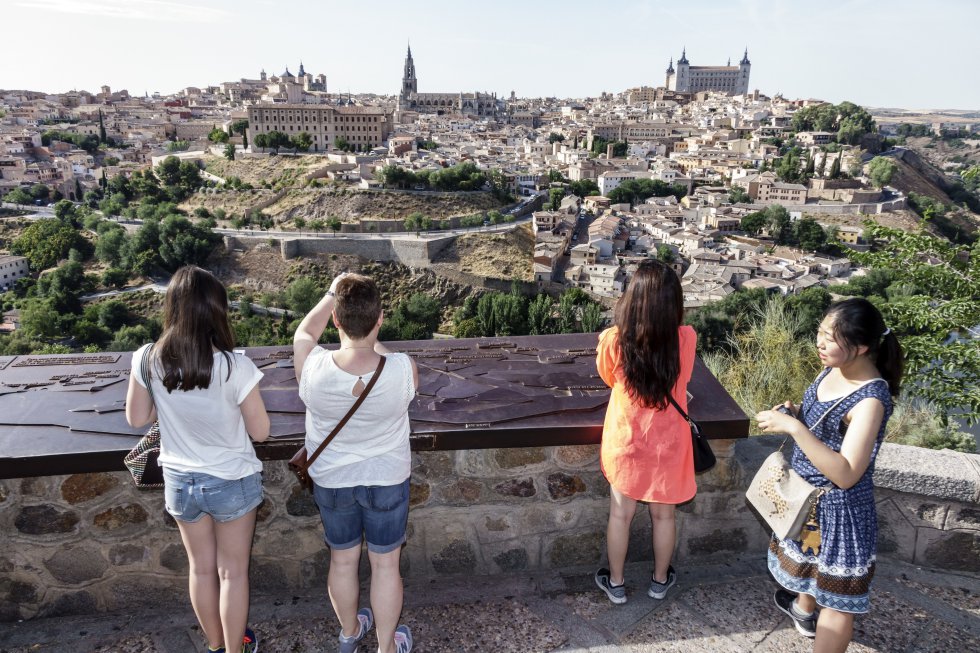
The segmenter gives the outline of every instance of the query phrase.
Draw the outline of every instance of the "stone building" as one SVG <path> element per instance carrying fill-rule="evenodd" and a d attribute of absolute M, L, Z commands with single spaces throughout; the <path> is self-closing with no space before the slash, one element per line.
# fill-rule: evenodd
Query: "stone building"
<path fill-rule="evenodd" d="M 313 142 L 311 151 L 324 151 L 333 147 L 336 138 L 342 138 L 356 148 L 362 150 L 383 145 L 392 130 L 391 115 L 381 107 L 296 104 L 276 104 L 255 104 L 248 109 L 248 141 L 253 144 L 256 134 L 277 131 L 284 133 L 291 138 L 304 131 L 310 134 Z"/>
<path fill-rule="evenodd" d="M 0 255 L 0 291 L 5 291 L 12 288 L 17 279 L 25 277 L 30 273 L 29 268 L 28 259 L 22 256 Z"/>
<path fill-rule="evenodd" d="M 497 116 L 498 101 L 495 93 L 491 94 L 478 92 L 472 93 L 418 93 L 417 80 L 413 57 L 409 46 L 407 52 L 398 104 L 398 111 L 412 111 L 421 113 L 450 114 L 458 114 L 485 117 Z"/>
<path fill-rule="evenodd" d="M 750 71 L 751 65 L 747 55 L 747 48 L 738 66 L 733 66 L 729 64 L 725 66 L 691 66 L 686 56 L 685 48 L 675 70 L 672 59 L 666 73 L 665 85 L 669 90 L 687 93 L 696 93 L 704 91 L 715 91 L 735 95 L 748 94 Z"/>

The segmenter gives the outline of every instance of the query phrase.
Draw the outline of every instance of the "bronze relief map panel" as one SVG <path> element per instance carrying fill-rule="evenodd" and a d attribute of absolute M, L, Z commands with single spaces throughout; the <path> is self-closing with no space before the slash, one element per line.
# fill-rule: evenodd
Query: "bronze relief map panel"
<path fill-rule="evenodd" d="M 598 443 L 609 391 L 595 371 L 596 334 L 392 342 L 385 345 L 412 356 L 419 368 L 419 390 L 410 410 L 415 450 L 535 446 Z M 131 357 L 128 353 L 0 357 L 0 478 L 74 472 L 122 469 L 121 458 L 145 430 L 128 426 L 124 412 Z M 304 435 L 305 409 L 298 396 L 289 346 L 242 349 L 264 374 L 260 387 L 273 426 L 270 442 L 257 447 L 261 458 L 287 458 Z M 748 420 L 699 362 L 691 386 L 690 412 L 711 437 L 739 437 L 747 434 Z M 698 396 L 710 396 L 710 401 L 697 401 Z"/>

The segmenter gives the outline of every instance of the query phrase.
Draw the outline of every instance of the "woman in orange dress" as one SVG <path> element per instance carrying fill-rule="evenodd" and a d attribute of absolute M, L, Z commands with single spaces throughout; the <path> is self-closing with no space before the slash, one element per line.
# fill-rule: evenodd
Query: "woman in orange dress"
<path fill-rule="evenodd" d="M 660 261 L 649 259 L 641 263 L 615 309 L 615 326 L 600 334 L 597 355 L 598 373 L 612 389 L 606 414 L 601 445 L 601 468 L 610 485 L 610 512 L 607 530 L 608 567 L 597 570 L 594 580 L 614 604 L 626 603 L 624 569 L 632 520 L 638 500 L 648 503 L 653 527 L 654 570 L 647 596 L 662 600 L 677 578 L 670 563 L 676 541 L 675 506 L 693 498 L 696 493 L 690 425 L 670 403 L 670 396 L 687 411 L 687 385 L 692 375 L 697 337 L 692 327 L 683 325 L 683 295 L 677 273 Z"/>

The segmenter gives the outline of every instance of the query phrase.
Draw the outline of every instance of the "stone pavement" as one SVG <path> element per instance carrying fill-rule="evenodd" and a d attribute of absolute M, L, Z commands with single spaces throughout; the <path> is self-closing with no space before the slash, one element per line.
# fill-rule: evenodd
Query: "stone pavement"
<path fill-rule="evenodd" d="M 484 577 L 407 580 L 404 620 L 414 631 L 417 653 L 480 652 L 506 653 L 569 652 L 609 653 L 770 651 L 793 652 L 811 651 L 811 641 L 798 635 L 789 620 L 774 608 L 770 599 L 774 587 L 765 570 L 764 558 L 758 557 L 718 565 L 678 568 L 678 583 L 662 602 L 646 597 L 648 564 L 631 564 L 627 569 L 629 601 L 614 607 L 592 583 L 592 569 L 579 568 Z M 915 653 L 980 650 L 980 576 L 934 571 L 886 560 L 879 563 L 870 616 L 858 617 L 852 652 Z M 28 653 L 63 650 L 109 653 L 186 653 L 206 650 L 188 603 L 161 610 L 86 617 L 61 617 L 0 624 L 0 653 Z M 324 592 L 253 596 L 252 621 L 263 653 L 335 652 L 338 627 Z M 372 633 L 361 653 L 376 651 Z"/>

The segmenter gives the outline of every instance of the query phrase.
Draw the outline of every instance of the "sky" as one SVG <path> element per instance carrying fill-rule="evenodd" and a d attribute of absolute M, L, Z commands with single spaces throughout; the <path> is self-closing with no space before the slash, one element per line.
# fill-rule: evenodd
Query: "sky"
<path fill-rule="evenodd" d="M 678 58 L 685 47 L 691 65 L 737 64 L 747 46 L 752 64 L 750 88 L 790 98 L 817 98 L 837 103 L 846 99 L 870 107 L 979 110 L 980 4 L 977 0 L 703 0 L 498 0 L 486 4 L 453 0 L 375 0 L 362 2 L 313 0 L 0 0 L 0 24 L 4 25 L 0 61 L 0 89 L 24 89 L 55 93 L 73 89 L 97 91 L 103 84 L 135 94 L 176 92 L 187 86 L 204 86 L 267 74 L 296 73 L 301 60 L 307 72 L 325 74 L 330 92 L 398 94 L 406 48 L 411 42 L 420 92 L 496 92 L 499 96 L 585 98 L 638 86 L 661 86 L 670 57 Z"/>

